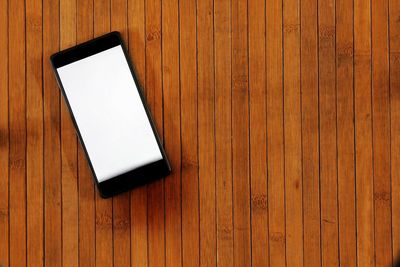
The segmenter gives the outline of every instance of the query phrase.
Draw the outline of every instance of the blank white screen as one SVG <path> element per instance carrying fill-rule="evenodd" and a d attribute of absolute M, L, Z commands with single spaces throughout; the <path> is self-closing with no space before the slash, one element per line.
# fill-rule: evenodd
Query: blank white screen
<path fill-rule="evenodd" d="M 117 46 L 64 66 L 57 69 L 60 78 L 87 151 L 99 183 L 126 172 L 155 161 L 161 160 L 162 156 L 132 76 L 121 46 Z"/>

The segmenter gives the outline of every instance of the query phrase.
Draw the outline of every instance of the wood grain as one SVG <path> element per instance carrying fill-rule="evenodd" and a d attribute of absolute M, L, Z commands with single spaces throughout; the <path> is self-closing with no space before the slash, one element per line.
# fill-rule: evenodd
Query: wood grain
<path fill-rule="evenodd" d="M 179 36 L 180 60 L 180 101 L 181 105 L 180 109 L 181 123 L 181 161 L 182 215 L 182 266 L 198 266 L 200 261 L 199 252 L 200 239 L 199 224 L 199 177 L 198 172 L 199 168 L 198 161 L 198 100 L 197 73 L 196 12 L 196 0 L 179 1 L 179 26 L 180 32 Z"/>
<path fill-rule="evenodd" d="M 198 160 L 199 168 L 199 205 L 200 259 L 199 266 L 216 266 L 217 259 L 216 258 L 217 238 L 216 229 L 216 167 L 215 126 L 215 86 L 214 49 L 214 6 L 212 0 L 197 0 L 197 69 L 198 109 L 198 152 L 199 156 Z"/>
<path fill-rule="evenodd" d="M 161 24 L 161 0 L 146 0 L 146 59 L 145 57 L 146 65 L 145 82 L 147 99 L 149 104 L 150 110 L 155 120 L 156 126 L 160 137 L 163 141 L 163 98 L 162 75 L 162 58 L 161 41 L 162 37 Z M 147 214 L 148 222 L 148 262 L 149 266 L 165 266 L 165 214 L 164 191 L 164 180 L 158 180 L 149 185 L 147 190 L 148 198 Z"/>
<path fill-rule="evenodd" d="M 399 166 L 400 162 L 400 89 L 400 62 L 400 3 L 396 1 L 389 1 L 389 45 L 390 93 L 391 141 L 391 182 L 392 204 L 392 244 L 393 262 L 400 261 L 400 252 L 400 170 L 395 166 Z"/>
<path fill-rule="evenodd" d="M 182 228 L 181 185 L 181 144 L 180 95 L 180 69 L 179 62 L 180 58 L 179 47 L 179 1 L 174 0 L 162 1 L 161 11 L 162 9 L 162 76 L 163 98 L 164 146 L 167 151 L 171 165 L 172 171 L 171 175 L 165 179 L 165 246 L 166 267 L 182 266 L 182 241 L 181 232 Z"/>
<path fill-rule="evenodd" d="M 302 137 L 303 157 L 302 161 L 303 173 L 303 223 L 304 245 L 303 249 L 304 253 L 304 266 L 321 266 L 321 234 L 320 221 L 321 217 L 320 204 L 320 179 L 319 175 L 320 171 L 319 166 L 319 117 L 318 113 L 319 109 L 318 66 L 318 31 L 317 1 L 313 0 L 305 0 L 301 2 L 301 77 L 302 99 Z"/>
<path fill-rule="evenodd" d="M 374 266 L 374 220 L 373 197 L 373 168 L 372 145 L 372 114 L 371 67 L 371 37 L 370 32 L 371 26 L 370 1 L 360 1 L 356 0 L 354 3 L 354 52 L 355 56 L 354 63 L 354 84 L 355 100 L 354 104 L 355 114 L 355 132 L 356 154 L 356 197 L 357 201 L 356 205 L 357 221 L 357 264 L 360 266 Z"/>
<path fill-rule="evenodd" d="M 26 101 L 27 115 L 27 148 L 26 152 L 27 162 L 27 171 L 26 173 L 27 187 L 27 265 L 32 266 L 43 266 L 43 251 L 44 246 L 43 237 L 43 228 L 44 224 L 43 215 L 43 134 L 43 112 L 42 67 L 42 1 L 26 1 L 26 76 L 27 97 Z"/>
<path fill-rule="evenodd" d="M 7 266 L 9 265 L 9 100 L 8 57 L 9 59 L 8 50 L 9 45 L 8 34 L 8 2 L 3 0 L 0 4 L 1 15 L 0 16 L 1 21 L 0 24 L 0 52 L 2 60 L 0 62 L 0 171 L 0 248 L 0 264 Z"/>
<path fill-rule="evenodd" d="M 44 229 L 44 243 L 45 247 L 44 254 L 44 258 L 45 266 L 62 266 L 62 238 L 61 189 L 61 163 L 60 108 L 60 94 L 49 63 L 49 59 L 50 55 L 59 50 L 60 32 L 59 34 L 60 24 L 59 14 L 54 12 L 54 10 L 59 10 L 59 1 L 43 1 L 43 76 L 44 120 L 44 210 L 45 214 L 44 218 L 45 222 Z"/>
<path fill-rule="evenodd" d="M 215 81 L 215 124 L 216 176 L 217 228 L 217 266 L 230 266 L 234 265 L 234 239 L 233 210 L 232 165 L 232 93 L 231 89 L 232 63 L 232 50 L 231 9 L 232 11 L 231 1 L 224 0 L 220 1 L 214 1 L 214 47 Z"/>
<path fill-rule="evenodd" d="M 232 0 L 232 71 L 231 83 L 232 111 L 232 168 L 233 190 L 233 214 L 234 236 L 234 260 L 235 266 L 251 266 L 250 213 L 250 190 L 249 167 L 249 110 L 248 61 L 248 0 Z"/>
<path fill-rule="evenodd" d="M 371 4 L 372 16 L 371 22 L 372 42 L 372 111 L 373 133 L 373 155 L 374 177 L 374 192 L 375 224 L 375 254 L 376 266 L 388 266 L 392 265 L 392 247 L 391 224 L 391 183 L 390 138 L 390 110 L 389 87 L 389 75 L 388 12 L 388 1 L 376 1 L 372 0 Z"/>
<path fill-rule="evenodd" d="M 301 95 L 300 72 L 300 1 L 295 0 L 293 1 L 283 1 L 283 34 L 284 42 L 283 46 L 284 66 L 283 72 L 284 76 L 284 137 L 285 191 L 286 189 L 285 197 L 286 237 L 286 266 L 303 266 L 303 219 L 302 194 L 303 190 L 302 179 L 302 146 Z"/>
<path fill-rule="evenodd" d="M 284 143 L 284 101 L 283 78 L 283 34 L 282 30 L 283 24 L 283 19 L 282 0 L 268 0 L 266 3 L 267 7 L 266 12 L 266 39 L 268 40 L 266 46 L 266 63 L 267 81 L 266 85 L 267 91 L 266 95 L 267 99 L 267 142 L 268 194 L 268 209 L 269 221 L 268 225 L 269 235 L 269 262 L 270 266 L 284 266 L 286 261 L 285 206 L 285 184 Z"/>
<path fill-rule="evenodd" d="M 26 245 L 26 137 L 26 86 L 25 82 L 26 74 L 25 24 L 24 3 L 20 1 L 9 1 L 9 12 L 16 15 L 9 16 L 9 41 L 12 45 L 9 48 L 9 58 L 14 59 L 9 61 L 9 74 L 8 78 L 9 82 L 9 114 L 10 147 L 9 154 L 9 265 L 26 265 L 26 254 L 27 250 Z"/>
<path fill-rule="evenodd" d="M 251 261 L 254 266 L 268 266 L 268 261 L 269 257 L 268 248 L 269 241 L 268 234 L 268 217 L 267 186 L 267 154 L 266 127 L 266 122 L 267 118 L 266 113 L 266 54 L 265 49 L 266 45 L 265 28 L 265 2 L 261 0 L 259 1 L 248 1 L 248 19 L 249 69 L 250 133 L 250 159 L 251 199 Z"/>
<path fill-rule="evenodd" d="M 319 14 L 318 19 L 318 38 L 319 91 L 319 125 L 320 165 L 320 194 L 327 197 L 321 197 L 321 230 L 322 266 L 334 266 L 338 265 L 338 232 L 337 187 L 337 126 L 336 93 L 335 60 L 335 34 L 336 30 L 335 19 L 335 1 L 331 0 L 318 1 L 318 10 Z"/>
<path fill-rule="evenodd" d="M 400 138 L 400 3 L 394 0 L 171 0 L 6 0 L 0 2 L 0 266 L 314 266 L 390 266 L 400 257 Z M 49 60 L 51 54 L 114 30 L 120 30 L 173 170 L 170 176 L 109 199 L 102 199 L 97 191 L 83 150 L 77 139 L 67 107 L 56 84 Z"/>
<path fill-rule="evenodd" d="M 353 4 L 349 1 L 336 0 L 336 85 L 337 97 L 336 101 L 337 111 L 337 146 L 338 202 L 339 264 L 345 266 L 356 266 L 357 262 L 356 229 L 356 224 L 355 199 L 356 195 L 355 180 L 355 135 L 354 120 L 355 116 L 354 111 L 354 73 L 353 66 L 354 62 L 353 21 Z"/>

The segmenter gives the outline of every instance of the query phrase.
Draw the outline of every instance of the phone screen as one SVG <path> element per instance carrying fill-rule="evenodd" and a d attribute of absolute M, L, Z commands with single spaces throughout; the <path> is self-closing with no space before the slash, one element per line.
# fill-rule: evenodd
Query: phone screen
<path fill-rule="evenodd" d="M 140 96 L 121 45 L 111 48 L 56 69 L 63 86 L 64 90 L 90 160 L 98 182 L 105 181 L 121 174 L 162 159 L 163 158 Z"/>

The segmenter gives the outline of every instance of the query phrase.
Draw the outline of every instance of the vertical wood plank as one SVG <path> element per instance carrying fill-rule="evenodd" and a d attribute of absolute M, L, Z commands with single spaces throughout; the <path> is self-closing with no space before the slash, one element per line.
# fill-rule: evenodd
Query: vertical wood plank
<path fill-rule="evenodd" d="M 181 241 L 181 215 L 181 137 L 180 126 L 181 122 L 180 115 L 180 76 L 179 61 L 180 57 L 179 50 L 179 1 L 162 1 L 162 74 L 163 80 L 164 142 L 165 148 L 168 153 L 172 170 L 172 174 L 165 179 L 165 237 L 166 259 L 166 266 L 181 266 L 182 262 L 182 257 L 181 250 L 182 246 Z"/>
<path fill-rule="evenodd" d="M 285 225 L 285 189 L 284 166 L 284 134 L 283 130 L 284 124 L 283 112 L 284 108 L 283 103 L 283 82 L 282 33 L 282 0 L 268 0 L 266 14 L 266 39 L 268 40 L 266 48 L 267 57 L 266 61 L 267 75 L 267 130 L 268 184 L 269 238 L 269 258 L 271 266 L 285 266 L 285 248 L 286 244 Z"/>
<path fill-rule="evenodd" d="M 131 210 L 131 258 L 133 266 L 148 266 L 148 253 L 147 202 L 147 186 L 142 186 L 132 191 L 130 196 L 131 200 L 130 206 Z M 145 53 L 146 48 L 145 45 L 145 0 L 137 1 L 128 0 L 128 26 L 129 50 L 135 70 L 141 85 L 141 89 L 145 89 L 145 72 L 146 68 Z"/>
<path fill-rule="evenodd" d="M 286 219 L 286 262 L 287 266 L 303 266 L 303 218 L 302 195 L 303 188 L 302 177 L 302 141 L 301 100 L 300 75 L 300 2 L 297 0 L 290 1 L 285 0 L 283 3 L 283 35 L 284 41 L 283 45 L 284 51 L 284 125 L 285 180 L 285 195 L 286 207 L 285 211 Z"/>
<path fill-rule="evenodd" d="M 0 61 L 0 170 L 1 168 L 0 177 L 0 264 L 7 266 L 9 265 L 9 104 L 9 89 L 8 84 L 9 80 L 8 75 L 9 42 L 8 29 L 8 1 L 2 1 L 0 4 L 0 55 L 3 60 Z"/>
<path fill-rule="evenodd" d="M 375 252 L 376 266 L 390 266 L 392 262 L 391 214 L 391 202 L 390 151 L 390 110 L 389 87 L 389 60 L 388 55 L 389 51 L 388 44 L 388 1 L 377 1 L 373 0 L 371 8 L 372 12 L 372 99 L 373 141 L 374 191 L 375 225 Z"/>
<path fill-rule="evenodd" d="M 113 248 L 112 225 L 112 198 L 102 199 L 97 189 L 96 191 L 95 196 L 95 240 L 96 244 L 95 251 L 95 261 L 96 266 L 113 266 Z M 93 31 L 95 36 L 99 36 L 110 31 L 111 18 L 110 13 L 111 13 L 110 0 L 94 0 L 94 26 Z"/>
<path fill-rule="evenodd" d="M 338 233 L 337 186 L 337 148 L 336 105 L 335 49 L 335 0 L 324 0 L 318 2 L 318 6 L 319 62 L 319 105 L 320 157 L 321 222 L 321 240 L 322 262 L 322 266 L 334 266 L 338 265 Z"/>
<path fill-rule="evenodd" d="M 131 249 L 130 244 L 130 203 L 129 192 L 113 197 L 113 247 L 114 251 L 113 254 L 113 258 L 114 266 L 129 266 L 131 260 L 130 253 Z"/>
<path fill-rule="evenodd" d="M 234 257 L 235 266 L 251 266 L 250 218 L 250 191 L 249 168 L 249 98 L 248 75 L 248 16 L 248 4 L 247 0 L 232 0 L 232 75 L 231 79 L 232 89 L 232 168 L 233 190 Z"/>
<path fill-rule="evenodd" d="M 84 151 L 82 147 L 78 145 L 78 192 L 79 202 L 78 207 L 79 217 L 79 266 L 94 266 L 95 264 L 95 200 L 94 183 Z M 77 0 L 77 42 L 81 43 L 90 39 L 93 38 L 93 0 Z"/>
<path fill-rule="evenodd" d="M 371 36 L 370 1 L 356 0 L 354 2 L 354 76 L 355 118 L 356 158 L 356 197 L 357 201 L 356 206 L 357 228 L 357 262 L 359 266 L 374 266 L 374 219 L 373 196 L 373 169 L 372 146 L 372 137 L 371 74 Z"/>
<path fill-rule="evenodd" d="M 146 59 L 146 72 L 145 77 L 146 93 L 151 112 L 156 122 L 156 127 L 161 138 L 163 137 L 163 108 L 161 58 L 161 0 L 146 0 Z M 164 216 L 165 212 L 164 193 L 164 180 L 157 180 L 148 186 L 148 250 L 148 260 L 149 266 L 165 266 L 165 223 Z"/>
<path fill-rule="evenodd" d="M 232 44 L 231 5 L 231 1 L 227 0 L 214 1 L 214 39 L 215 89 L 215 129 L 216 151 L 216 168 L 217 218 L 217 262 L 218 266 L 234 266 L 233 237 L 233 212 L 232 163 L 232 100 L 231 85 L 232 59 Z"/>
<path fill-rule="evenodd" d="M 49 61 L 50 55 L 58 51 L 59 47 L 59 1 L 47 0 L 43 2 L 43 70 L 44 92 L 44 161 L 45 189 L 44 187 L 45 199 L 45 266 L 62 266 L 62 245 L 61 190 L 61 166 L 60 143 L 60 93 L 55 80 Z"/>
<path fill-rule="evenodd" d="M 130 193 L 126 192 L 126 193 L 113 197 L 113 234 L 114 266 L 130 266 L 130 253 L 131 250 L 130 245 Z M 120 32 L 127 48 L 129 48 L 127 26 L 127 0 L 111 0 L 111 30 L 115 30 Z"/>
<path fill-rule="evenodd" d="M 68 108 L 64 99 L 61 99 L 61 138 L 62 186 L 62 232 L 63 266 L 78 266 L 78 176 L 77 139 L 74 128 Z M 76 44 L 76 0 L 60 0 L 60 49 L 66 49 Z"/>
<path fill-rule="evenodd" d="M 10 146 L 9 195 L 9 224 L 9 242 L 10 265 L 21 266 L 26 265 L 26 101 L 26 88 L 25 35 L 25 9 L 24 2 L 18 1 L 10 1 L 9 10 L 9 26 L 9 41 L 12 45 L 9 48 L 9 65 L 9 110 Z"/>
<path fill-rule="evenodd" d="M 196 18 L 196 0 L 179 1 L 179 16 L 180 38 L 179 42 L 180 48 L 181 113 L 180 114 L 181 118 L 182 152 L 181 158 L 182 182 L 182 262 L 183 266 L 199 266 L 199 202 L 198 151 L 198 108 L 197 73 Z"/>
<path fill-rule="evenodd" d="M 127 6 L 128 26 L 127 32 L 128 36 L 129 48 L 130 55 L 132 59 L 135 71 L 138 77 L 142 90 L 145 90 L 145 78 L 146 60 L 144 52 L 146 48 L 145 37 L 146 29 L 145 20 L 146 16 L 145 12 L 146 4 L 146 0 L 137 1 L 133 0 L 128 0 Z"/>
<path fill-rule="evenodd" d="M 356 266 L 356 233 L 355 200 L 355 165 L 354 116 L 353 63 L 353 5 L 352 1 L 336 0 L 336 69 L 337 105 L 337 131 L 338 175 L 339 227 L 339 262 L 341 266 Z"/>
<path fill-rule="evenodd" d="M 197 69 L 198 107 L 198 130 L 199 176 L 199 204 L 200 208 L 199 212 L 200 220 L 200 266 L 216 266 L 216 246 L 217 242 L 216 231 L 216 171 L 215 166 L 216 162 L 215 139 L 215 106 L 214 102 L 215 98 L 214 53 L 214 4 L 213 0 L 198 0 L 197 5 Z"/>
<path fill-rule="evenodd" d="M 267 181 L 267 168 L 266 115 L 266 57 L 265 14 L 266 10 L 265 1 L 261 0 L 248 2 L 248 13 L 249 63 L 249 82 L 250 114 L 250 166 L 251 188 L 251 242 L 252 253 L 251 261 L 253 266 L 268 266 L 268 224 Z"/>
<path fill-rule="evenodd" d="M 162 57 L 161 53 L 162 49 L 161 38 L 162 40 L 161 23 L 161 0 L 146 0 L 146 64 L 146 80 L 145 85 L 150 88 L 146 92 L 150 108 L 155 119 L 158 132 L 161 139 L 163 139 L 163 98 L 162 75 Z"/>
<path fill-rule="evenodd" d="M 43 266 L 43 249 L 44 245 L 43 240 L 43 228 L 44 224 L 43 217 L 43 157 L 43 112 L 42 67 L 42 1 L 31 0 L 26 2 L 26 59 L 27 63 L 26 68 L 26 76 L 27 97 L 26 101 L 27 109 L 27 204 L 27 266 Z"/>
<path fill-rule="evenodd" d="M 303 163 L 303 218 L 304 227 L 303 231 L 304 237 L 304 266 L 321 266 L 320 237 L 320 217 L 319 162 L 319 150 L 318 97 L 318 54 L 317 15 L 317 0 L 303 0 L 301 3 L 301 75 L 302 100 L 302 131 Z"/>
<path fill-rule="evenodd" d="M 390 49 L 389 54 L 390 58 L 390 93 L 391 115 L 391 181 L 392 203 L 392 219 L 393 257 L 393 261 L 400 262 L 400 182 L 400 171 L 398 167 L 400 164 L 400 18 L 400 2 L 391 0 L 389 2 L 389 27 L 390 31 L 389 33 L 390 41 L 389 45 Z"/>

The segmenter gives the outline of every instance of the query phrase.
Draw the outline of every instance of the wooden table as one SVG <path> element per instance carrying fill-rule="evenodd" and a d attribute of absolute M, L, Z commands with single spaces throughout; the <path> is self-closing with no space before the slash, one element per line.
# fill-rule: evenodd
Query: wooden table
<path fill-rule="evenodd" d="M 400 252 L 400 1 L 394 0 L 231 0 L 76 0 L 1 0 L 0 9 L 0 266 L 129 266 L 274 266 L 389 266 Z M 121 31 L 124 37 L 173 167 L 173 174 L 165 179 L 105 201 L 99 197 L 65 105 L 60 95 L 48 60 L 52 53 L 112 30 Z"/>

